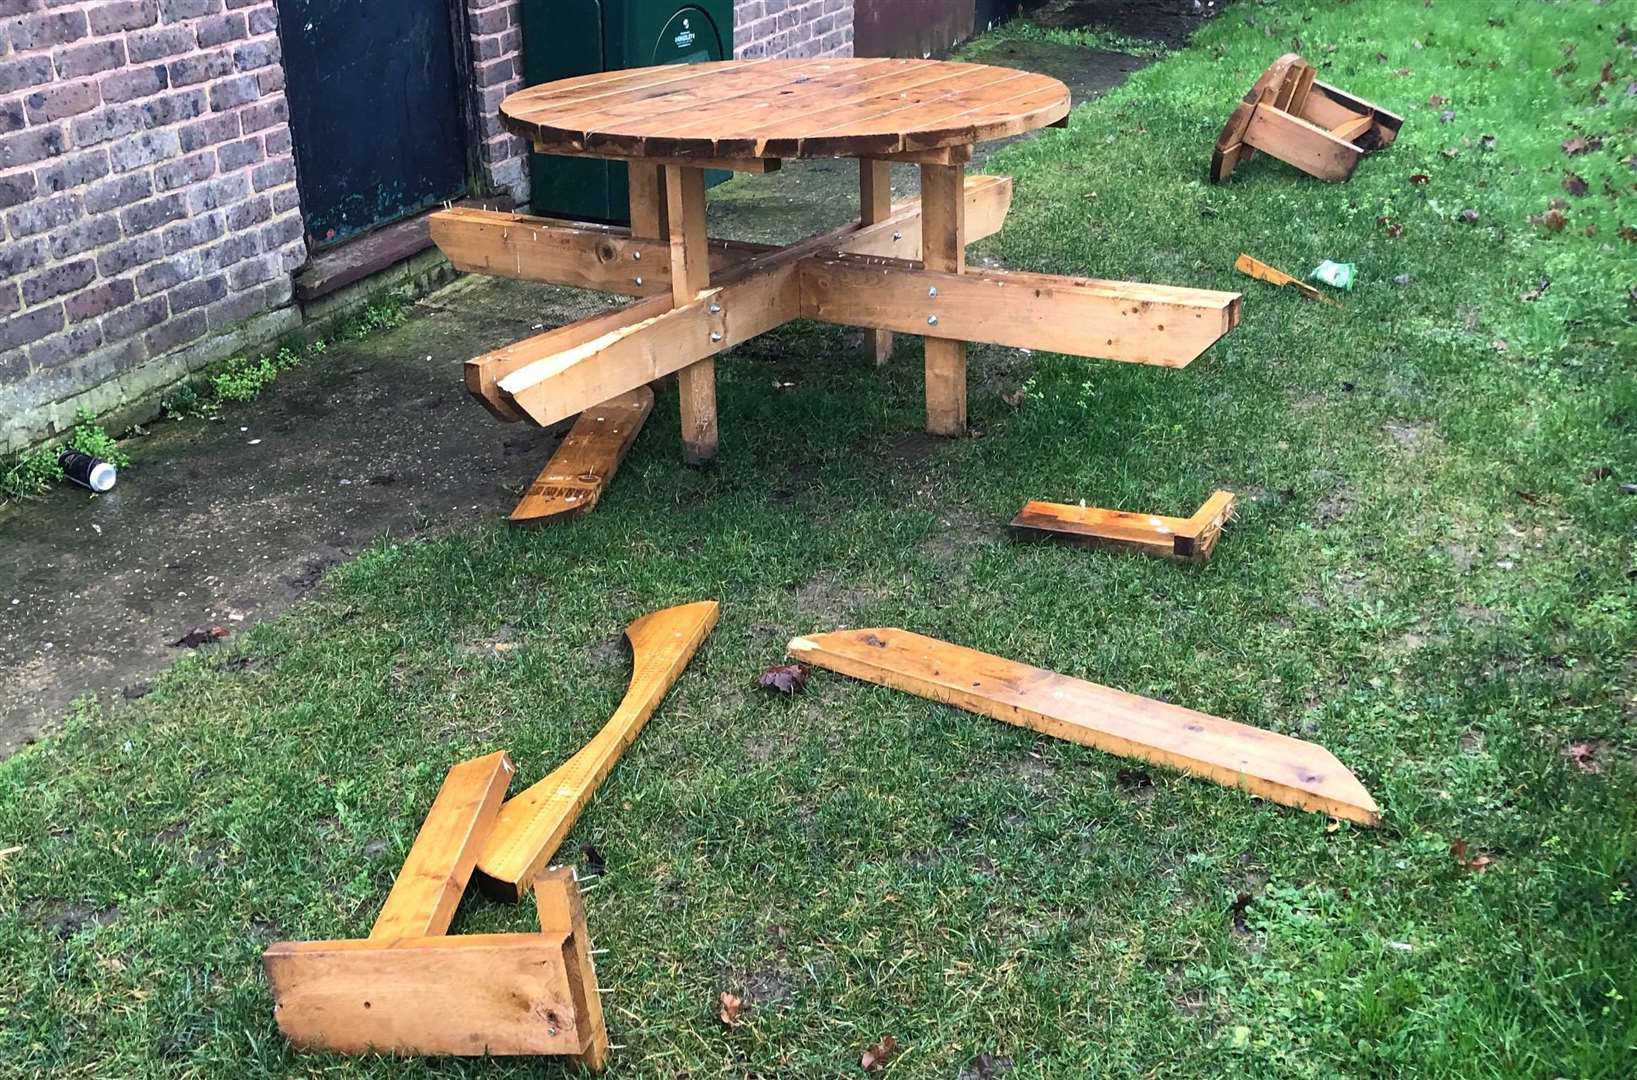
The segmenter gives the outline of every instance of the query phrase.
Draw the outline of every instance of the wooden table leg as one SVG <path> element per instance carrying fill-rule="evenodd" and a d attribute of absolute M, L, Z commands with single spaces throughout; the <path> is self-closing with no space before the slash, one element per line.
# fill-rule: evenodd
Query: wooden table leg
<path fill-rule="evenodd" d="M 703 171 L 697 168 L 665 166 L 665 181 L 668 209 L 673 302 L 678 308 L 693 302 L 700 291 L 709 286 L 709 257 L 707 238 Z M 716 404 L 714 358 L 707 358 L 678 371 L 684 461 L 700 465 L 717 457 L 719 440 Z"/>
<path fill-rule="evenodd" d="M 891 215 L 890 161 L 860 159 L 860 220 L 863 227 L 877 224 Z M 893 347 L 893 336 L 891 330 L 865 329 L 864 338 L 866 355 L 877 365 L 885 364 L 890 358 Z"/>
<path fill-rule="evenodd" d="M 668 239 L 667 207 L 664 167 L 633 160 L 628 165 L 628 185 L 631 231 L 633 237 L 662 240 Z M 633 273 L 641 273 L 639 268 Z"/>
<path fill-rule="evenodd" d="M 922 196 L 922 256 L 926 270 L 964 273 L 965 226 L 964 165 L 920 165 Z M 924 340 L 927 432 L 934 435 L 957 436 L 966 432 L 966 342 L 929 336 Z M 939 301 L 930 295 L 927 300 L 929 330 L 935 328 Z"/>

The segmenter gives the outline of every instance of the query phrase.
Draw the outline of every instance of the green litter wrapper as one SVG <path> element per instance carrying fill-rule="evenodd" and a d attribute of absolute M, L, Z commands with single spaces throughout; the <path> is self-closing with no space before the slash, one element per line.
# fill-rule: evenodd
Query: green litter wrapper
<path fill-rule="evenodd" d="M 1339 263 L 1326 259 L 1310 273 L 1310 277 L 1331 286 L 1349 291 L 1353 286 L 1356 273 L 1356 265 L 1349 263 Z"/>

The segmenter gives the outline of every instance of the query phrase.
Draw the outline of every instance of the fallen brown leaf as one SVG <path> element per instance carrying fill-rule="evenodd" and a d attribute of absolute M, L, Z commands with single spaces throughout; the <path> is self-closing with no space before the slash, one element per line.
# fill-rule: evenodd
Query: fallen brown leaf
<path fill-rule="evenodd" d="M 1628 224 L 1622 224 L 1617 230 L 1617 234 L 1623 241 L 1637 243 L 1637 229 Z"/>
<path fill-rule="evenodd" d="M 1587 193 L 1588 187 L 1587 182 L 1577 174 L 1567 173 L 1562 180 L 1562 188 L 1571 195 L 1578 197 L 1583 196 Z"/>
<path fill-rule="evenodd" d="M 195 628 L 191 629 L 170 645 L 174 647 L 198 648 L 203 645 L 224 639 L 230 636 L 231 631 L 218 625 L 207 628 Z"/>
<path fill-rule="evenodd" d="M 719 995 L 721 1007 L 719 1014 L 719 1018 L 724 1025 L 731 1028 L 737 1026 L 740 1020 L 744 1007 L 742 1000 L 738 997 L 723 990 Z"/>
<path fill-rule="evenodd" d="M 888 1059 L 896 1053 L 898 1048 L 895 1037 L 886 1034 L 879 1043 L 865 1050 L 860 1057 L 860 1063 L 864 1070 L 870 1072 L 877 1071 L 882 1068 Z"/>
<path fill-rule="evenodd" d="M 1542 278 L 1537 282 L 1535 286 L 1520 295 L 1519 299 L 1525 302 L 1532 302 L 1539 299 L 1549 289 L 1550 283 L 1550 278 Z"/>
<path fill-rule="evenodd" d="M 1422 186 L 1429 183 L 1430 177 L 1426 174 L 1420 173 L 1410 175 L 1409 182 L 1413 185 Z"/>
<path fill-rule="evenodd" d="M 1452 843 L 1450 852 L 1460 866 L 1475 872 L 1483 872 L 1493 861 L 1489 856 L 1481 853 L 1468 857 L 1468 842 L 1459 838 Z"/>
<path fill-rule="evenodd" d="M 1596 759 L 1597 745 L 1589 742 L 1573 743 L 1564 749 L 1564 754 L 1584 773 L 1596 774 L 1602 772 L 1602 766 Z"/>
<path fill-rule="evenodd" d="M 758 677 L 757 684 L 760 688 L 774 691 L 788 695 L 793 694 L 803 689 L 809 677 L 809 668 L 798 663 L 771 666 Z"/>
<path fill-rule="evenodd" d="M 1479 212 L 1472 208 L 1465 208 L 1457 215 L 1460 220 L 1469 223 L 1476 223 L 1480 218 Z"/>
<path fill-rule="evenodd" d="M 1576 136 L 1562 141 L 1561 146 L 1564 153 L 1570 156 L 1575 156 L 1598 150 L 1602 145 L 1602 138 L 1595 136 L 1590 137 Z"/>
<path fill-rule="evenodd" d="M 1561 211 L 1556 209 L 1551 209 L 1544 213 L 1539 220 L 1541 225 L 1551 232 L 1561 232 L 1567 224 L 1567 219 Z"/>

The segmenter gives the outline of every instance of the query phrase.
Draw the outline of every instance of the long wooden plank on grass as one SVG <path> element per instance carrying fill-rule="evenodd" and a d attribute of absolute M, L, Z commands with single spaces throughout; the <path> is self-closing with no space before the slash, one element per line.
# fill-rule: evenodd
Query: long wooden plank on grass
<path fill-rule="evenodd" d="M 1239 293 L 1027 273 L 969 270 L 964 273 L 938 272 L 901 261 L 841 255 L 806 259 L 800 270 L 802 315 L 819 321 L 1048 351 L 1078 356 L 1172 367 L 1185 367 L 1238 323 L 1241 298 Z"/>
<path fill-rule="evenodd" d="M 653 408 L 653 390 L 645 385 L 582 412 L 572 428 L 512 512 L 509 521 L 514 526 L 538 525 L 568 520 L 586 514 L 598 503 Z"/>
<path fill-rule="evenodd" d="M 801 637 L 791 640 L 788 652 L 798 660 L 876 684 L 888 686 L 1123 757 L 1144 760 L 1244 790 L 1267 800 L 1372 826 L 1379 824 L 1379 808 L 1364 786 L 1330 752 L 1314 744 L 897 629 L 877 627 Z"/>
<path fill-rule="evenodd" d="M 263 956 L 275 1003 L 275 1017 L 282 1033 L 299 1048 L 354 1054 L 373 1052 L 406 1055 L 492 1055 L 583 1054 L 584 1039 L 564 957 L 571 934 L 553 933 L 458 935 L 384 941 L 377 939 L 274 943 Z"/>
<path fill-rule="evenodd" d="M 716 601 L 704 601 L 656 611 L 630 624 L 625 632 L 633 651 L 633 672 L 627 693 L 612 717 L 592 740 L 554 772 L 505 803 L 478 863 L 478 881 L 485 892 L 515 902 L 524 896 L 624 750 L 634 740 L 718 620 L 720 608 Z"/>
<path fill-rule="evenodd" d="M 494 823 L 515 769 L 504 751 L 456 764 L 449 772 L 422 825 L 369 936 L 373 939 L 413 938 L 445 934 L 473 872 L 480 849 Z"/>

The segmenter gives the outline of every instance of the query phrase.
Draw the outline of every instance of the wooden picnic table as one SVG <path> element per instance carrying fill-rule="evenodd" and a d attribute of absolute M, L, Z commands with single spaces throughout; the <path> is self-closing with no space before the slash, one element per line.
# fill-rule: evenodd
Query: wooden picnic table
<path fill-rule="evenodd" d="M 1176 367 L 1184 366 L 1238 322 L 1239 294 L 1033 274 L 966 270 L 965 246 L 1000 229 L 1011 202 L 1009 178 L 964 175 L 974 144 L 1066 121 L 1069 91 L 1059 80 L 1015 69 L 942 61 L 890 59 L 737 60 L 606 72 L 536 86 L 512 94 L 501 103 L 502 122 L 544 154 L 624 160 L 630 167 L 631 228 L 453 208 L 433 216 L 433 238 L 459 269 L 594 288 L 645 298 L 618 310 L 538 335 L 468 361 L 466 385 L 496 416 L 551 425 L 675 371 L 680 389 L 684 458 L 693 464 L 712 459 L 718 448 L 714 356 L 796 317 L 863 327 L 871 357 L 884 363 L 895 331 L 924 337 L 928 432 L 956 436 L 966 430 L 966 342 L 976 341 Z M 774 172 L 786 158 L 854 157 L 860 164 L 860 215 L 850 224 L 782 248 L 707 238 L 704 169 Z M 921 199 L 891 204 L 889 169 L 897 161 L 920 168 Z"/>

